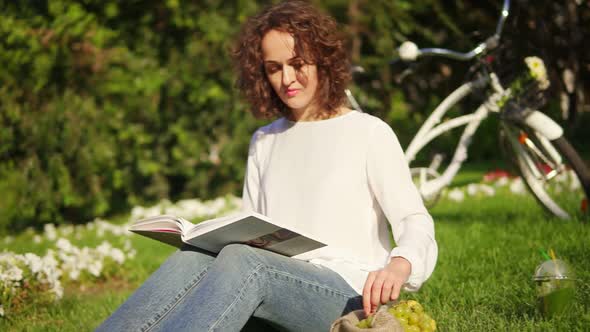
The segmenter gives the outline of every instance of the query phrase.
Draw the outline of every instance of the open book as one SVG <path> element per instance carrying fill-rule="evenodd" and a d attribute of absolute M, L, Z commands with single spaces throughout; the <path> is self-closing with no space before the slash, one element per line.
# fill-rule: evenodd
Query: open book
<path fill-rule="evenodd" d="M 129 230 L 144 236 L 178 247 L 188 244 L 213 253 L 218 253 L 225 246 L 234 243 L 242 243 L 272 251 L 290 257 L 323 247 L 325 244 L 273 223 L 268 217 L 254 212 L 240 212 L 240 213 L 213 219 L 194 224 L 180 217 L 169 215 L 160 215 L 140 220 L 131 225 Z"/>

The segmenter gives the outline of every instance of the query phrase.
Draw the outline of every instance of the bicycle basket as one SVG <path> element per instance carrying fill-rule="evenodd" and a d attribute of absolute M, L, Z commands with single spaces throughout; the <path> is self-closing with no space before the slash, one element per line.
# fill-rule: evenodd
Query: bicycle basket
<path fill-rule="evenodd" d="M 538 109 L 542 107 L 546 104 L 549 84 L 544 57 L 536 55 L 535 56 L 519 54 L 507 43 L 487 56 L 485 60 L 488 69 L 494 72 L 498 77 L 502 86 L 506 89 L 510 89 L 510 93 L 501 101 L 499 105 L 503 110 L 515 109 Z M 534 77 L 541 75 L 545 77 Z"/>

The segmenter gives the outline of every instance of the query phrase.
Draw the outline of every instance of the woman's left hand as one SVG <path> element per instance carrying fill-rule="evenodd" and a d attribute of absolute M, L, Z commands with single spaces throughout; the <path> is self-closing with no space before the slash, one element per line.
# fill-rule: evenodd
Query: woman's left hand
<path fill-rule="evenodd" d="M 403 285 L 409 278 L 411 271 L 411 265 L 409 261 L 401 257 L 393 257 L 388 265 L 379 270 L 370 272 L 365 283 L 363 291 L 363 306 L 366 316 L 375 312 L 380 304 L 386 304 L 387 302 L 397 300 L 401 289 Z"/>

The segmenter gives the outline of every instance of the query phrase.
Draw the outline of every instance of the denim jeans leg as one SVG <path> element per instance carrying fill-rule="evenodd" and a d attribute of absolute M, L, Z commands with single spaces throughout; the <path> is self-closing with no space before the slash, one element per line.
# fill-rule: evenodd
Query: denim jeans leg
<path fill-rule="evenodd" d="M 206 273 L 215 258 L 213 254 L 190 247 L 186 247 L 171 255 L 160 267 L 157 271 L 153 273 L 141 287 L 132 294 L 128 300 L 124 303 L 106 320 L 95 331 L 147 331 L 166 316 L 190 290 L 196 286 Z"/>
<path fill-rule="evenodd" d="M 154 331 L 239 331 L 252 316 L 262 319 L 281 329 L 296 331 L 328 331 L 331 322 L 344 313 L 361 307 L 360 297 L 340 276 L 331 270 L 302 261 L 244 245 L 237 244 L 224 247 L 206 274 L 187 296 L 183 297 L 169 314 L 154 327 Z"/>
<path fill-rule="evenodd" d="M 244 245 L 227 245 L 217 257 L 194 250 L 179 251 L 172 256 L 116 312 L 99 327 L 99 331 L 240 331 L 249 319 L 255 317 L 281 330 L 300 331 L 327 331 L 331 322 L 343 314 L 362 307 L 360 297 L 336 272 L 313 264 Z"/>
<path fill-rule="evenodd" d="M 279 326 L 281 330 L 296 331 L 328 331 L 332 322 L 341 316 L 355 310 L 362 309 L 362 297 L 337 273 L 327 268 L 302 261 L 286 257 L 255 248 L 267 263 L 267 287 L 265 299 L 253 314 L 255 316 L 269 322 L 274 326 Z"/>

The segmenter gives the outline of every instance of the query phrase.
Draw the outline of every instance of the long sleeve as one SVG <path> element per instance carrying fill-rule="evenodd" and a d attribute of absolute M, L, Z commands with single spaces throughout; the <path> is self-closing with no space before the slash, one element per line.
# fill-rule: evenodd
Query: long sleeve
<path fill-rule="evenodd" d="M 432 274 L 437 260 L 438 250 L 434 234 L 434 224 L 432 219 L 423 204 L 421 197 L 412 181 L 408 166 L 398 140 L 391 128 L 385 122 L 378 122 L 370 133 L 367 161 L 367 170 L 370 187 L 385 216 L 391 225 L 396 246 L 390 253 L 390 257 L 403 257 L 411 263 L 411 274 L 405 286 L 406 290 L 413 291 L 419 289 L 423 282 Z"/>
<path fill-rule="evenodd" d="M 256 143 L 259 134 L 257 130 L 252 137 L 250 142 L 245 175 L 242 198 L 243 205 L 243 209 L 258 212 L 260 212 L 259 204 L 260 186 L 260 175 L 257 158 Z"/>
<path fill-rule="evenodd" d="M 433 222 L 411 180 L 409 170 L 400 146 L 391 128 L 380 119 L 366 113 L 353 111 L 337 117 L 316 121 L 292 122 L 282 118 L 258 129 L 251 138 L 243 191 L 243 207 L 265 215 L 285 227 L 291 227 L 322 241 L 326 246 L 295 257 L 330 269 L 338 273 L 360 295 L 369 272 L 384 267 L 392 256 L 402 256 L 410 262 L 412 269 L 408 282 L 403 286 L 407 290 L 417 290 L 433 271 L 437 256 Z M 388 224 L 392 227 L 396 247 L 392 250 Z"/>

